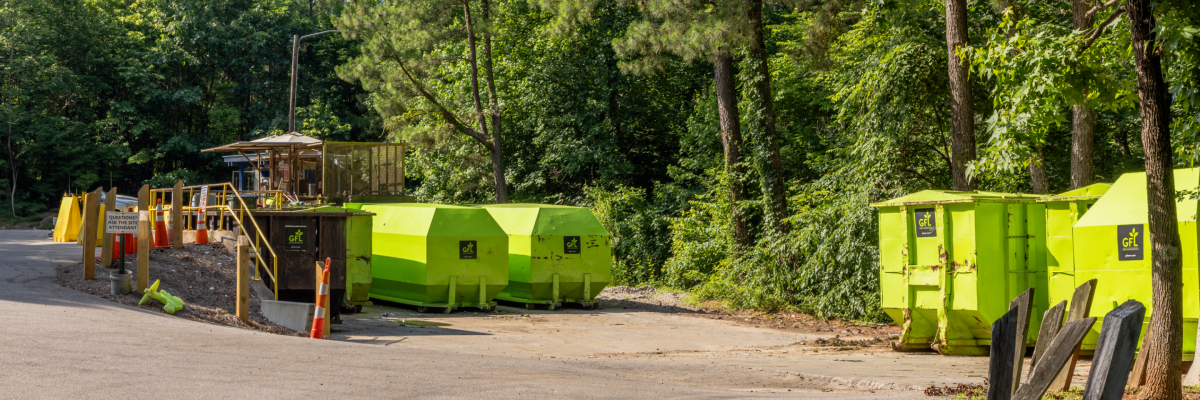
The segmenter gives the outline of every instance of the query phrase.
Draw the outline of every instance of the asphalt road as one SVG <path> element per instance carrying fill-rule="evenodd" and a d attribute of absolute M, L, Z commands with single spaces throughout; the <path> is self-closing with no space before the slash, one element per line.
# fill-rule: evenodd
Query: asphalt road
<path fill-rule="evenodd" d="M 0 231 L 0 397 L 11 398 L 296 398 L 319 396 L 326 398 L 733 398 L 876 398 L 919 397 L 919 392 L 826 392 L 816 388 L 806 389 L 772 371 L 704 369 L 693 366 L 682 368 L 631 361 L 580 361 L 545 358 L 539 359 L 463 354 L 445 351 L 287 337 L 181 319 L 125 306 L 53 284 L 54 266 L 77 262 L 82 252 L 77 245 L 50 242 L 47 231 Z M 97 266 L 97 279 L 107 279 L 106 269 Z M 708 385 L 708 376 L 724 376 Z"/>

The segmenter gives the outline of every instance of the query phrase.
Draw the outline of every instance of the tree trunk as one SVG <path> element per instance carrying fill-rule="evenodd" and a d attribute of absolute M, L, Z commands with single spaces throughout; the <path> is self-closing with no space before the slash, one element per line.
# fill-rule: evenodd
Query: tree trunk
<path fill-rule="evenodd" d="M 484 66 L 486 74 L 489 109 L 494 150 L 493 155 L 493 169 L 496 176 L 496 195 L 497 203 L 507 203 L 507 190 L 502 146 L 501 111 L 498 105 L 498 99 L 493 69 L 492 50 L 492 29 L 490 17 L 490 0 L 482 0 L 482 6 L 485 25 L 484 38 Z"/>
<path fill-rule="evenodd" d="M 467 34 L 469 50 L 469 60 L 471 76 L 471 91 L 475 112 L 475 116 L 479 124 L 481 134 L 486 137 L 490 137 L 493 141 L 483 143 L 491 152 L 496 198 L 496 203 L 503 203 L 507 202 L 506 187 L 502 155 L 502 150 L 499 146 L 499 136 L 493 136 L 489 134 L 487 118 L 483 112 L 478 81 L 478 68 L 475 35 L 471 17 L 470 5 L 469 1 L 463 1 L 465 30 Z"/>
<path fill-rule="evenodd" d="M 743 169 L 741 156 L 742 140 L 732 57 L 728 55 L 716 55 L 714 59 L 714 76 L 721 136 L 724 152 L 727 175 L 730 183 L 729 185 L 734 243 L 740 249 L 749 247 L 753 244 L 750 237 L 746 219 L 741 203 L 745 197 L 743 178 Z"/>
<path fill-rule="evenodd" d="M 764 26 L 762 18 L 763 0 L 752 0 L 748 12 L 748 18 L 752 37 L 750 49 L 750 60 L 752 67 L 748 75 L 748 99 L 750 104 L 747 111 L 747 125 L 754 136 L 752 140 L 757 150 L 755 157 L 757 170 L 759 174 L 767 210 L 767 223 L 770 228 L 779 233 L 787 232 L 789 228 L 786 222 L 788 216 L 786 191 L 780 148 L 780 141 L 776 129 L 772 93 L 764 35 Z"/>
<path fill-rule="evenodd" d="M 1138 397 L 1144 399 L 1181 399 L 1182 313 L 1182 300 L 1181 243 L 1177 223 L 1172 153 L 1170 138 L 1170 102 L 1162 68 L 1160 50 L 1154 32 L 1156 22 L 1151 11 L 1151 0 L 1129 0 L 1127 4 L 1138 84 L 1138 92 L 1141 105 L 1142 133 L 1147 183 L 1149 235 L 1152 252 L 1152 314 L 1145 342 L 1149 344 L 1138 357 L 1146 356 L 1147 382 Z"/>
<path fill-rule="evenodd" d="M 1092 164 L 1094 141 L 1094 135 L 1095 115 L 1087 103 L 1072 105 L 1073 118 L 1072 123 L 1071 188 L 1076 189 L 1092 184 L 1094 179 Z M 1092 6 L 1088 0 L 1073 0 L 1073 26 L 1076 31 L 1086 31 L 1093 28 L 1093 19 L 1086 14 Z"/>
<path fill-rule="evenodd" d="M 1094 179 L 1093 166 L 1092 160 L 1093 156 L 1095 115 L 1087 104 L 1072 105 L 1073 115 L 1072 139 L 1071 174 L 1071 189 L 1077 189 L 1092 184 Z"/>
<path fill-rule="evenodd" d="M 1043 151 L 1043 147 L 1039 145 L 1034 149 L 1035 153 L 1031 158 L 1030 163 L 1030 171 L 1032 190 L 1034 194 L 1049 194 L 1048 180 Z"/>
<path fill-rule="evenodd" d="M 967 65 L 955 53 L 959 47 L 968 45 L 966 0 L 946 0 L 946 34 L 948 54 L 948 69 L 950 92 L 952 124 L 951 143 L 952 174 L 954 190 L 973 190 L 975 185 L 967 176 L 967 165 L 976 158 L 975 141 L 973 127 L 974 120 L 972 94 Z"/>

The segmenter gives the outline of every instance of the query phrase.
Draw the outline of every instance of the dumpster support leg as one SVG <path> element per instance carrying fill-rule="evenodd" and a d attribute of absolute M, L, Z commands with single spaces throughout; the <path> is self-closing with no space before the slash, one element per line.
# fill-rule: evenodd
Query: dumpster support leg
<path fill-rule="evenodd" d="M 449 290 L 446 309 L 449 311 L 454 308 L 455 304 L 456 296 L 456 276 L 450 276 L 449 279 Z"/>
<path fill-rule="evenodd" d="M 583 276 L 584 287 L 583 290 L 583 301 L 591 301 L 590 286 L 591 286 L 590 273 L 584 273 Z"/>
<path fill-rule="evenodd" d="M 556 307 L 554 306 L 559 303 L 559 293 L 560 295 L 559 286 L 559 274 L 552 274 L 552 296 L 553 304 L 550 305 L 550 309 L 552 310 Z"/>
<path fill-rule="evenodd" d="M 479 308 L 483 311 L 487 311 L 488 306 L 487 303 L 487 291 L 486 276 L 481 276 L 479 282 Z"/>

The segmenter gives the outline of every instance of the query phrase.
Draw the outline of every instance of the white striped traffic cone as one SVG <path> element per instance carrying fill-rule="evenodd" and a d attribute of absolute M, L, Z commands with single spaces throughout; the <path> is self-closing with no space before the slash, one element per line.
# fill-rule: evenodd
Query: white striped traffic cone
<path fill-rule="evenodd" d="M 328 286 L 330 274 L 330 258 L 326 258 L 324 269 L 322 274 L 322 278 L 319 288 L 310 338 L 319 339 L 323 339 L 324 326 L 326 322 L 325 317 L 325 311 L 328 304 Z"/>
<path fill-rule="evenodd" d="M 197 220 L 197 225 L 195 239 L 195 244 L 208 244 L 209 240 L 207 232 L 206 221 L 206 215 L 200 215 Z M 201 214 L 206 214 L 206 212 L 202 211 Z"/>
<path fill-rule="evenodd" d="M 153 246 L 159 248 L 163 248 L 170 247 L 170 242 L 164 217 L 162 202 L 162 199 L 158 199 L 156 213 L 155 228 Z"/>

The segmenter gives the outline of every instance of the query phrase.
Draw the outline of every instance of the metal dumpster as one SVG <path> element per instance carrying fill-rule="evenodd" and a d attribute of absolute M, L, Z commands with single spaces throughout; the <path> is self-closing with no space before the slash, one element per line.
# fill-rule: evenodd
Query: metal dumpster
<path fill-rule="evenodd" d="M 611 249 L 608 232 L 588 208 L 537 204 L 483 205 L 509 237 L 508 264 L 509 285 L 496 299 L 524 303 L 529 309 L 540 303 L 546 305 L 552 310 L 563 302 L 576 303 L 594 309 L 599 305 L 594 296 L 611 283 Z"/>
<path fill-rule="evenodd" d="M 467 306 L 490 310 L 495 307 L 494 299 L 508 284 L 508 236 L 485 210 L 478 208 L 431 204 L 399 203 L 361 205 L 362 209 L 375 214 L 372 237 L 373 247 L 372 264 L 373 282 L 370 289 L 370 298 L 414 305 L 422 313 L 433 307 L 449 312 L 455 308 Z"/>
<path fill-rule="evenodd" d="M 1132 298 L 1150 306 L 1152 295 L 1151 273 L 1152 257 L 1149 240 L 1146 177 L 1144 173 L 1130 173 L 1121 176 L 1074 226 L 1074 270 L 1063 270 L 1063 274 L 1073 273 L 1075 281 L 1080 282 L 1095 278 L 1097 283 L 1090 315 L 1100 319 L 1118 303 Z M 1185 196 L 1177 200 L 1177 218 L 1182 247 L 1184 360 L 1192 360 L 1194 356 L 1197 330 L 1197 318 L 1200 313 L 1200 295 L 1197 291 L 1197 222 L 1198 202 Z M 1175 190 L 1195 190 L 1200 184 L 1200 168 L 1174 170 Z M 1082 349 L 1094 350 L 1101 324 L 1099 320 L 1083 341 Z M 1142 332 L 1146 332 L 1153 308 L 1149 306 Z M 1050 301 L 1069 300 L 1069 294 L 1059 294 Z"/>
<path fill-rule="evenodd" d="M 943 354 L 968 355 L 987 355 L 989 350 L 991 324 L 1008 310 L 1009 301 L 1036 283 L 1036 272 L 1029 269 L 1029 244 L 1044 228 L 1035 200 L 1041 196 L 971 191 L 964 192 L 927 190 L 873 205 L 879 212 L 880 281 L 882 306 L 887 314 L 903 327 L 900 339 L 892 345 L 897 351 L 935 349 Z"/>
<path fill-rule="evenodd" d="M 1036 265 L 1036 279 L 1039 283 L 1036 287 L 1048 289 L 1037 291 L 1037 304 L 1051 306 L 1063 300 L 1070 300 L 1076 287 L 1087 280 L 1076 280 L 1074 272 L 1074 238 L 1073 227 L 1100 197 L 1110 189 L 1111 185 L 1106 183 L 1098 183 L 1074 190 L 1037 199 L 1038 205 L 1044 209 L 1045 227 L 1044 233 L 1036 235 L 1039 239 L 1030 243 L 1031 253 L 1039 256 L 1030 258 L 1031 265 Z M 1040 328 L 1041 320 L 1040 313 L 1034 315 L 1030 322 L 1033 328 Z M 1045 250 L 1036 252 L 1031 251 L 1036 248 Z M 1038 312 L 1045 312 L 1044 306 Z"/>
<path fill-rule="evenodd" d="M 252 211 L 253 215 L 269 240 L 278 258 L 278 288 L 279 300 L 314 303 L 316 286 L 315 271 L 317 262 L 323 263 L 327 257 L 331 260 L 329 290 L 332 316 L 337 320 L 343 307 L 358 309 L 363 305 L 370 304 L 367 297 L 371 283 L 371 239 L 372 216 L 368 212 L 338 207 L 325 206 L 291 211 Z M 271 253 L 263 252 L 265 265 L 272 265 Z M 267 285 L 272 287 L 272 282 L 265 277 L 273 271 L 260 271 Z"/>

